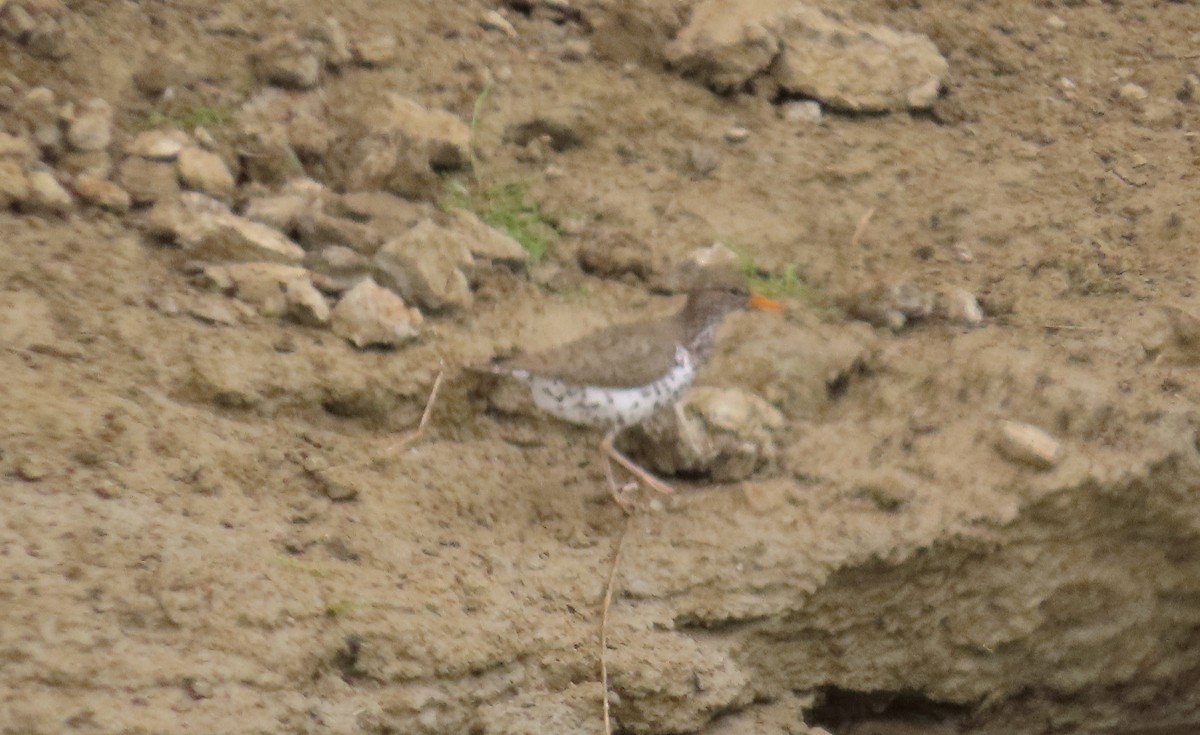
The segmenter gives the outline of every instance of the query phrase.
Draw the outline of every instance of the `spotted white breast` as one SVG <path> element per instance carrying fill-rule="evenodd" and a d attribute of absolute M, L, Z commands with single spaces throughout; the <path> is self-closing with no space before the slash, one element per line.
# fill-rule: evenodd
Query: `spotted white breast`
<path fill-rule="evenodd" d="M 558 379 L 532 374 L 526 370 L 515 370 L 510 374 L 530 385 L 533 399 L 538 407 L 556 417 L 571 423 L 588 426 L 628 427 L 641 422 L 662 407 L 672 404 L 692 384 L 697 372 L 697 367 L 689 351 L 682 346 L 676 346 L 674 364 L 660 379 L 643 386 L 624 388 L 573 385 Z"/>

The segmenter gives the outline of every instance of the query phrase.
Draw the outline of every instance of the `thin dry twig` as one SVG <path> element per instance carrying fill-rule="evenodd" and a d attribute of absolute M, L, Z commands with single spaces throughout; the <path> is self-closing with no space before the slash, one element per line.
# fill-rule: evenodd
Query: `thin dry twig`
<path fill-rule="evenodd" d="M 427 399 L 422 415 L 416 427 L 402 436 L 391 444 L 386 450 L 385 455 L 390 457 L 396 454 L 423 435 L 431 416 L 436 400 L 444 379 L 445 370 L 441 369 L 436 376 Z M 334 471 L 367 464 L 376 461 L 377 457 L 359 462 L 352 462 L 333 466 L 322 470 L 321 475 Z"/>
<path fill-rule="evenodd" d="M 855 247 L 863 235 L 871 219 L 876 211 L 876 207 L 871 207 L 866 211 L 857 224 L 854 232 L 850 241 L 850 247 Z"/>
<path fill-rule="evenodd" d="M 605 735 L 612 735 L 607 662 L 608 631 L 607 624 L 616 582 L 616 578 L 625 538 L 632 522 L 633 514 L 627 514 L 614 548 L 601 611 L 600 634 L 600 653 L 599 657 L 603 702 L 603 718 Z"/>
<path fill-rule="evenodd" d="M 434 405 L 444 379 L 444 368 L 437 373 L 421 417 L 416 428 L 398 439 L 388 449 L 389 455 L 398 452 L 409 444 L 423 436 L 426 427 L 430 419 Z"/>

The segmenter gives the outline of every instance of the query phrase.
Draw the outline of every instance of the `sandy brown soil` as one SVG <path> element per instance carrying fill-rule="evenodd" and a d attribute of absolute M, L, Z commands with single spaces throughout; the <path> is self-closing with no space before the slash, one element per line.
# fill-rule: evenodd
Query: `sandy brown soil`
<path fill-rule="evenodd" d="M 495 274 L 467 315 L 429 318 L 420 342 L 394 351 L 357 351 L 329 332 L 256 316 L 222 327 L 190 317 L 190 307 L 226 297 L 198 290 L 180 270 L 179 255 L 142 237 L 134 219 L 77 207 L 67 218 L 0 213 L 0 733 L 103 732 L 599 733 L 598 606 L 622 514 L 608 499 L 592 436 L 527 413 L 496 413 L 459 367 L 517 348 L 534 349 L 674 305 L 635 278 L 604 280 L 578 268 L 577 250 L 615 239 L 645 244 L 659 273 L 689 250 L 719 240 L 744 248 L 767 272 L 797 265 L 806 285 L 784 315 L 734 315 L 701 383 L 744 387 L 766 398 L 787 417 L 776 463 L 742 484 L 681 483 L 688 491 L 632 519 L 611 620 L 614 716 L 629 733 L 839 733 L 1183 733 L 1200 731 L 1200 478 L 1196 308 L 1198 105 L 1200 9 L 1194 2 L 828 2 L 850 17 L 928 34 L 951 63 L 948 90 L 931 115 L 827 116 L 818 124 L 790 122 L 756 95 L 717 96 L 655 62 L 653 22 L 605 30 L 603 17 L 667 17 L 683 3 L 582 3 L 584 21 L 559 24 L 505 9 L 519 38 L 480 28 L 484 2 L 221 2 L 240 33 L 209 32 L 213 3 L 67 3 L 60 14 L 70 55 L 51 62 L 5 40 L 0 84 L 51 87 L 61 100 L 102 96 L 116 107 L 119 132 L 139 130 L 153 106 L 130 82 L 156 48 L 178 52 L 203 79 L 180 94 L 211 105 L 238 105 L 255 87 L 244 57 L 260 36 L 337 15 L 351 37 L 394 33 L 404 50 L 393 66 L 347 70 L 321 87 L 335 109 L 387 88 L 468 119 L 484 88 L 474 140 L 483 181 L 522 182 L 565 232 L 533 276 Z M 931 291 L 958 285 L 980 296 L 990 317 L 974 331 L 934 321 L 896 335 L 847 318 L 839 303 L 867 288 L 907 279 Z M 589 131 L 581 147 L 532 158 L 503 134 L 536 110 L 578 107 Z M 1043 473 L 1001 457 L 992 446 L 997 419 L 1032 422 L 1064 442 L 1063 462 Z M 427 437 L 391 458 L 388 443 L 416 421 L 440 364 L 450 371 Z M 337 465 L 354 498 L 335 502 L 304 467 L 314 461 Z M 720 156 L 711 175 L 696 177 L 686 162 L 696 144 Z M 562 44 L 588 38 L 594 52 L 564 62 Z M 1148 91 L 1147 100 L 1123 99 L 1118 90 L 1132 81 Z M 741 145 L 722 138 L 735 125 L 751 131 Z"/>

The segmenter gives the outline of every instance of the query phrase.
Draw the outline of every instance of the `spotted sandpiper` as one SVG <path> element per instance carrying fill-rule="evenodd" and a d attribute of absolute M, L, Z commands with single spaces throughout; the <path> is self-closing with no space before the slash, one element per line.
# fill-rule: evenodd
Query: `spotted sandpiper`
<path fill-rule="evenodd" d="M 608 485 L 619 505 L 626 507 L 611 470 L 613 459 L 645 484 L 663 494 L 673 494 L 673 488 L 614 448 L 615 439 L 622 430 L 639 423 L 661 408 L 674 404 L 691 385 L 699 369 L 711 355 L 717 327 L 728 314 L 746 307 L 777 311 L 783 308 L 777 301 L 750 294 L 741 275 L 715 271 L 701 276 L 687 292 L 686 302 L 678 312 L 665 318 L 609 327 L 555 348 L 491 365 L 488 371 L 518 379 L 530 387 L 534 403 L 546 413 L 573 424 L 608 428 L 600 444 Z"/>

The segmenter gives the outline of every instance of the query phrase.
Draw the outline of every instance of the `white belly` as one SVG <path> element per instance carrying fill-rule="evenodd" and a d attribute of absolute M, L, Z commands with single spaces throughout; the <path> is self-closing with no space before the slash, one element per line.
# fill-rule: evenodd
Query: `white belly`
<path fill-rule="evenodd" d="M 541 409 L 558 418 L 571 423 L 590 426 L 631 426 L 641 422 L 660 409 L 675 402 L 694 380 L 697 370 L 689 353 L 682 347 L 677 347 L 674 366 L 661 378 L 647 385 L 624 389 L 575 386 L 556 379 L 528 374 L 523 371 L 514 371 L 514 376 L 526 381 L 530 386 L 534 403 Z"/>

